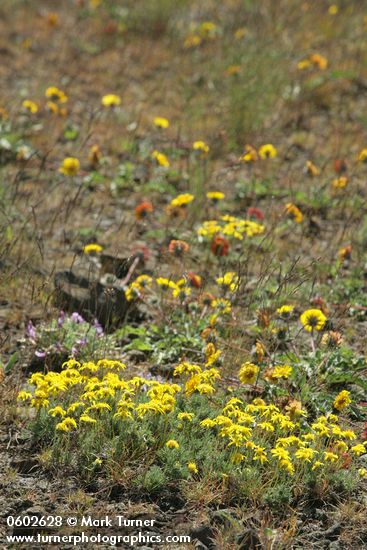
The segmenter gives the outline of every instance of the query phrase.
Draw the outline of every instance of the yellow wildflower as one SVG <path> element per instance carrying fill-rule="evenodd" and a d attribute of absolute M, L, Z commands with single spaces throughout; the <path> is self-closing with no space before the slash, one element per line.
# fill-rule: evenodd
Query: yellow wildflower
<path fill-rule="evenodd" d="M 176 284 L 172 281 L 169 279 L 160 277 L 156 279 L 156 283 L 163 289 L 161 290 L 166 290 L 169 288 L 176 288 Z"/>
<path fill-rule="evenodd" d="M 348 447 L 346 443 L 343 441 L 339 440 L 338 442 L 337 440 L 333 446 L 333 449 L 334 451 L 340 453 L 338 454 L 344 453 L 348 451 Z"/>
<path fill-rule="evenodd" d="M 66 157 L 63 161 L 63 162 L 60 168 L 59 167 L 59 172 L 67 176 L 76 176 L 78 173 L 80 169 L 80 163 L 78 159 L 73 157 Z"/>
<path fill-rule="evenodd" d="M 88 407 L 85 412 L 87 413 L 87 412 L 95 410 L 96 411 L 102 411 L 104 410 L 111 411 L 111 407 L 108 403 L 102 402 L 97 402 Z"/>
<path fill-rule="evenodd" d="M 254 454 L 253 459 L 253 461 L 258 461 L 262 464 L 269 461 L 266 453 L 265 448 L 255 445 L 252 448 Z"/>
<path fill-rule="evenodd" d="M 53 114 L 59 115 L 62 116 L 66 116 L 67 112 L 67 109 L 64 107 L 60 107 L 56 102 L 52 101 L 47 101 L 46 105 L 49 111 Z"/>
<path fill-rule="evenodd" d="M 166 447 L 170 449 L 179 449 L 180 445 L 179 444 L 176 440 L 171 439 L 166 442 Z"/>
<path fill-rule="evenodd" d="M 312 161 L 307 161 L 306 164 L 305 170 L 307 174 L 313 177 L 315 177 L 319 175 L 320 173 L 320 171 Z"/>
<path fill-rule="evenodd" d="M 175 369 L 173 374 L 176 376 L 187 374 L 197 374 L 202 372 L 202 370 L 200 366 L 186 362 L 181 362 Z"/>
<path fill-rule="evenodd" d="M 158 165 L 164 167 L 164 168 L 168 168 L 170 165 L 170 163 L 166 155 L 156 150 L 154 150 L 152 154 L 152 158 L 155 159 Z"/>
<path fill-rule="evenodd" d="M 66 414 L 66 412 L 60 405 L 48 410 L 48 414 L 54 417 L 58 415 L 62 416 L 63 418 Z"/>
<path fill-rule="evenodd" d="M 330 15 L 334 15 L 338 14 L 339 11 L 339 7 L 335 4 L 331 4 L 328 9 L 328 12 Z"/>
<path fill-rule="evenodd" d="M 93 254 L 100 253 L 103 249 L 104 248 L 100 245 L 95 243 L 89 243 L 89 244 L 84 246 L 83 251 L 86 254 Z"/>
<path fill-rule="evenodd" d="M 182 412 L 178 414 L 177 417 L 180 420 L 187 420 L 188 422 L 192 422 L 194 415 L 193 413 L 183 412 Z"/>
<path fill-rule="evenodd" d="M 293 399 L 286 405 L 285 409 L 288 413 L 289 415 L 292 420 L 295 418 L 302 416 L 307 416 L 307 412 L 302 409 L 302 403 L 299 401 Z M 314 437 L 313 434 L 307 434 L 313 437 Z"/>
<path fill-rule="evenodd" d="M 67 410 L 67 414 L 73 414 L 78 408 L 86 406 L 84 402 L 74 402 L 69 406 Z"/>
<path fill-rule="evenodd" d="M 262 362 L 265 356 L 265 349 L 261 342 L 260 341 L 256 341 L 255 346 L 255 350 L 256 358 L 258 362 Z"/>
<path fill-rule="evenodd" d="M 23 108 L 30 112 L 32 114 L 34 114 L 38 112 L 38 106 L 34 101 L 28 100 L 24 100 L 22 103 Z"/>
<path fill-rule="evenodd" d="M 315 450 L 311 448 L 306 447 L 302 447 L 295 452 L 295 456 L 296 458 L 305 462 L 309 462 L 310 463 L 316 453 L 317 454 L 319 453 Z"/>
<path fill-rule="evenodd" d="M 275 429 L 273 425 L 269 422 L 264 422 L 266 421 L 259 423 L 258 426 L 261 430 L 262 429 L 267 432 L 272 433 L 276 430 Z"/>
<path fill-rule="evenodd" d="M 308 309 L 300 316 L 300 320 L 303 326 L 306 331 L 311 332 L 315 330 L 319 331 L 323 329 L 327 320 L 327 318 L 321 310 L 317 309 Z"/>
<path fill-rule="evenodd" d="M 276 310 L 279 315 L 283 318 L 288 318 L 291 314 L 293 311 L 295 306 L 293 305 L 283 305 Z"/>
<path fill-rule="evenodd" d="M 347 176 L 342 176 L 341 177 L 334 179 L 332 183 L 333 188 L 337 189 L 341 189 L 346 187 L 347 186 L 349 181 Z"/>
<path fill-rule="evenodd" d="M 362 454 L 366 453 L 366 450 L 364 445 L 362 444 L 358 444 L 356 445 L 351 447 L 351 451 L 358 457 L 359 456 Z"/>
<path fill-rule="evenodd" d="M 336 397 L 333 404 L 334 408 L 340 411 L 347 407 L 351 402 L 350 396 L 350 392 L 346 390 L 342 390 Z"/>
<path fill-rule="evenodd" d="M 221 192 L 217 191 L 206 192 L 206 197 L 214 202 L 219 202 L 217 201 L 222 200 L 225 198 L 225 194 Z"/>
<path fill-rule="evenodd" d="M 53 102 L 58 101 L 59 103 L 63 103 L 67 102 L 68 99 L 64 92 L 56 87 L 50 87 L 48 88 L 47 88 L 45 93 L 45 97 L 49 99 Z"/>
<path fill-rule="evenodd" d="M 216 299 L 212 300 L 211 305 L 213 308 L 217 308 L 222 314 L 227 314 L 231 312 L 231 305 L 230 301 L 223 298 L 218 298 L 220 299 Z"/>
<path fill-rule="evenodd" d="M 231 456 L 231 462 L 236 465 L 241 463 L 241 462 L 245 460 L 245 456 L 241 453 L 237 452 Z"/>
<path fill-rule="evenodd" d="M 238 275 L 234 272 L 226 272 L 223 277 L 216 278 L 216 282 L 220 285 L 222 286 L 226 286 L 231 290 L 229 291 L 234 292 L 238 287 L 239 279 Z"/>
<path fill-rule="evenodd" d="M 204 428 L 211 428 L 215 426 L 216 426 L 216 421 L 212 420 L 214 419 L 207 418 L 200 422 L 200 426 L 202 426 Z"/>
<path fill-rule="evenodd" d="M 204 38 L 213 38 L 217 31 L 217 27 L 215 23 L 211 21 L 205 21 L 199 26 L 198 33 Z"/>
<path fill-rule="evenodd" d="M 328 461 L 332 463 L 336 462 L 339 458 L 340 457 L 336 454 L 332 452 L 328 451 L 324 451 L 324 457 L 325 461 Z"/>
<path fill-rule="evenodd" d="M 284 378 L 286 379 L 291 375 L 292 371 L 292 367 L 288 365 L 278 365 L 280 366 L 275 366 L 272 370 L 271 376 L 276 379 L 279 378 Z"/>
<path fill-rule="evenodd" d="M 327 59 L 323 56 L 319 54 L 311 54 L 309 58 L 312 64 L 322 70 L 325 70 L 327 67 L 328 63 Z"/>
<path fill-rule="evenodd" d="M 207 395 L 215 393 L 215 388 L 209 384 L 207 383 L 202 383 L 197 385 L 196 390 L 202 395 Z"/>
<path fill-rule="evenodd" d="M 121 100 L 120 96 L 113 94 L 107 94 L 102 97 L 101 102 L 104 107 L 109 107 L 107 108 L 115 107 L 119 106 L 121 104 Z"/>
<path fill-rule="evenodd" d="M 22 390 L 18 393 L 17 398 L 19 400 L 24 401 L 28 400 L 32 398 L 32 394 L 31 393 L 24 390 Z"/>
<path fill-rule="evenodd" d="M 193 201 L 195 197 L 191 194 L 189 193 L 185 193 L 179 195 L 173 199 L 172 200 L 170 204 L 173 207 L 184 207 L 188 204 Z"/>
<path fill-rule="evenodd" d="M 273 158 L 277 156 L 277 149 L 271 144 L 264 144 L 266 145 L 262 145 L 259 149 L 259 155 L 261 159 Z"/>
<path fill-rule="evenodd" d="M 189 471 L 192 473 L 196 474 L 198 473 L 198 469 L 196 464 L 193 462 L 189 462 L 187 466 Z"/>
<path fill-rule="evenodd" d="M 159 128 L 163 129 L 167 129 L 169 126 L 169 120 L 163 117 L 155 117 L 153 121 L 154 125 Z"/>
<path fill-rule="evenodd" d="M 274 458 L 277 458 L 279 462 L 279 466 L 283 469 L 287 470 L 290 474 L 294 474 L 294 468 L 290 459 L 290 456 L 287 450 L 281 447 L 276 447 L 270 451 Z"/>
<path fill-rule="evenodd" d="M 297 223 L 301 223 L 303 220 L 303 215 L 299 208 L 294 204 L 292 203 L 287 203 L 285 206 L 285 213 L 289 216 Z"/>
<path fill-rule="evenodd" d="M 77 428 L 77 424 L 75 420 L 74 419 L 70 417 L 65 417 L 62 422 L 58 423 L 56 426 L 56 430 L 65 431 L 63 432 L 68 432 L 72 430 Z"/>
<path fill-rule="evenodd" d="M 260 368 L 255 365 L 255 364 L 248 362 L 247 362 L 242 365 L 240 370 L 239 373 L 239 377 L 240 381 L 244 384 L 253 384 L 255 381 Z"/>
<path fill-rule="evenodd" d="M 192 148 L 193 146 L 194 151 L 198 151 L 199 152 L 204 156 L 206 156 L 209 152 L 209 147 L 204 141 L 200 140 L 194 142 Z"/>
<path fill-rule="evenodd" d="M 172 291 L 172 295 L 174 298 L 178 298 L 180 301 L 181 302 L 185 301 L 190 295 L 191 293 L 191 288 L 187 287 L 177 287 Z"/>
<path fill-rule="evenodd" d="M 309 69 L 307 68 L 311 67 L 311 61 L 308 59 L 302 59 L 304 60 L 300 60 L 297 64 L 297 68 L 300 70 Z"/>
<path fill-rule="evenodd" d="M 200 36 L 196 34 L 189 34 L 191 35 L 187 36 L 184 42 L 184 48 L 187 49 L 198 46 L 201 44 L 202 40 Z"/>
<path fill-rule="evenodd" d="M 341 432 L 340 436 L 345 438 L 349 440 L 355 440 L 357 436 L 356 435 L 354 431 L 350 430 L 345 430 Z"/>
<path fill-rule="evenodd" d="M 239 160 L 243 162 L 248 163 L 252 162 L 253 163 L 257 161 L 258 159 L 258 155 L 256 149 L 250 145 L 246 144 L 245 147 L 244 153 L 242 155 Z"/>
<path fill-rule="evenodd" d="M 81 421 L 79 422 L 91 423 L 95 423 L 97 422 L 96 419 L 93 418 L 87 414 L 82 414 L 79 419 Z"/>

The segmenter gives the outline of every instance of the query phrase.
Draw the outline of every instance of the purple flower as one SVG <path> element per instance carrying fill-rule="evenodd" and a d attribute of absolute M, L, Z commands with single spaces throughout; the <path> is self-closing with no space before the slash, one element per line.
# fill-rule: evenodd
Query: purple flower
<path fill-rule="evenodd" d="M 37 337 L 36 330 L 31 320 L 28 322 L 27 329 L 27 334 L 33 343 L 35 343 L 36 337 Z"/>
<path fill-rule="evenodd" d="M 103 328 L 101 324 L 99 323 L 97 319 L 95 319 L 94 322 L 93 326 L 95 329 L 98 336 L 102 336 L 103 334 Z"/>
<path fill-rule="evenodd" d="M 74 345 L 71 350 L 71 357 L 74 358 L 76 357 L 78 353 L 78 350 Z"/>
<path fill-rule="evenodd" d="M 75 343 L 81 347 L 85 346 L 87 342 L 87 338 L 85 337 L 82 338 L 76 341 L 77 342 Z"/>
<path fill-rule="evenodd" d="M 83 317 L 77 312 L 73 312 L 71 316 L 71 321 L 75 322 L 76 323 L 84 323 L 85 321 Z"/>
<path fill-rule="evenodd" d="M 59 314 L 58 320 L 57 323 L 59 328 L 61 328 L 63 326 L 65 319 L 65 313 L 62 309 Z"/>
<path fill-rule="evenodd" d="M 46 352 L 41 350 L 37 350 L 36 349 L 35 354 L 38 358 L 45 358 L 46 356 Z"/>

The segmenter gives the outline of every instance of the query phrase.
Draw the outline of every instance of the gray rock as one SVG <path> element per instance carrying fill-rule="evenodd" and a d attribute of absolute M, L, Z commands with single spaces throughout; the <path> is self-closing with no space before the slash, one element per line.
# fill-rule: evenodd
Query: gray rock
<path fill-rule="evenodd" d="M 121 285 L 119 285 L 114 276 L 102 276 L 99 264 L 86 258 L 77 262 L 68 270 L 57 272 L 55 276 L 55 305 L 66 311 L 72 312 L 76 311 L 90 321 L 96 318 L 106 329 L 118 326 L 124 322 L 129 304 L 125 297 L 125 293 Z"/>

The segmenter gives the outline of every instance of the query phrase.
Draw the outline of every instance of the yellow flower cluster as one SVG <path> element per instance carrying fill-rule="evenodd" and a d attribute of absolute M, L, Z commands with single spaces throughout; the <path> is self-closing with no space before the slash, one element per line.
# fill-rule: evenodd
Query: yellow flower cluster
<path fill-rule="evenodd" d="M 204 41 L 211 40 L 215 38 L 218 33 L 218 29 L 215 23 L 211 21 L 205 21 L 196 27 L 192 33 L 187 36 L 184 42 L 184 48 L 188 49 L 199 46 Z"/>
<path fill-rule="evenodd" d="M 191 364 L 187 362 L 180 363 L 174 370 L 174 376 L 188 377 L 185 386 L 185 395 L 189 396 L 196 392 L 202 395 L 205 394 L 213 394 L 216 390 L 214 386 L 215 381 L 221 377 L 218 369 L 209 366 L 219 357 L 215 355 L 215 349 L 212 355 L 208 357 L 204 370 L 201 366 L 195 364 Z"/>
<path fill-rule="evenodd" d="M 172 297 L 176 299 L 177 297 L 181 302 L 191 295 L 191 288 L 187 284 L 186 279 L 183 278 L 176 281 L 163 277 L 159 277 L 154 280 L 152 277 L 143 274 L 137 277 L 128 287 L 125 291 L 125 296 L 128 301 L 131 301 L 135 299 L 142 299 L 147 289 L 152 287 L 154 281 L 162 291 L 167 291 L 169 288 L 172 292 Z"/>
<path fill-rule="evenodd" d="M 283 410 L 275 404 L 267 404 L 259 397 L 248 403 L 238 397 L 231 397 L 220 409 L 210 396 L 218 391 L 216 383 L 222 379 L 219 370 L 212 366 L 219 358 L 220 353 L 211 342 L 205 349 L 206 363 L 202 366 L 183 361 L 174 369 L 174 376 L 182 378 L 179 383 L 162 382 L 137 376 L 127 379 L 121 378 L 126 366 L 119 361 L 106 359 L 95 362 L 80 363 L 73 359 L 63 364 L 61 372 L 34 373 L 28 381 L 30 389 L 21 391 L 17 397 L 49 417 L 54 423 L 55 432 L 77 432 L 82 435 L 86 429 L 100 429 L 112 420 L 137 423 L 165 415 L 167 425 L 173 425 L 177 421 L 177 440 L 171 430 L 164 447 L 173 451 L 179 450 L 183 444 L 179 435 L 182 430 L 213 430 L 212 434 L 229 454 L 228 458 L 232 464 L 255 463 L 277 472 L 284 472 L 287 476 L 308 470 L 336 470 L 342 468 L 346 452 L 351 458 L 365 455 L 367 443 L 356 442 L 357 436 L 351 429 L 344 429 L 335 413 L 319 417 L 312 423 L 307 423 L 307 412 L 302 410 L 300 402 L 291 403 Z M 192 394 L 207 396 L 212 408 L 212 414 L 206 418 L 198 417 L 190 409 L 193 404 Z M 253 382 L 258 373 L 259 367 L 251 363 L 245 363 L 238 374 L 242 383 Z M 345 405 L 349 398 L 348 392 L 342 392 L 337 396 L 335 404 Z M 195 462 L 189 462 L 188 467 L 190 472 L 196 474 L 200 471 Z M 289 366 L 280 366 L 278 375 L 288 375 Z"/>
<path fill-rule="evenodd" d="M 101 417 L 105 413 L 121 419 L 143 418 L 147 415 L 166 414 L 173 411 L 175 403 L 174 395 L 182 390 L 178 384 L 168 384 L 136 376 L 128 380 L 121 379 L 120 374 L 127 367 L 119 361 L 103 359 L 96 363 L 90 362 L 81 364 L 75 360 L 70 360 L 64 364 L 61 372 L 35 373 L 29 378 L 29 384 L 34 387 L 33 391 L 22 390 L 18 395 L 19 400 L 28 401 L 32 407 L 38 410 L 45 409 L 48 415 L 59 420 L 54 429 L 60 431 L 69 432 L 85 425 L 92 425 L 97 424 Z M 150 388 L 142 394 L 142 387 Z M 143 402 L 139 402 L 143 394 Z M 61 402 L 56 404 L 56 399 Z"/>
<path fill-rule="evenodd" d="M 68 99 L 67 95 L 61 90 L 56 87 L 52 86 L 52 87 L 47 88 L 45 92 L 45 96 L 48 100 L 46 105 L 50 112 L 54 114 L 59 114 L 57 115 L 65 116 L 67 111 L 66 111 L 65 107 L 61 107 L 61 105 L 67 103 Z"/>
<path fill-rule="evenodd" d="M 216 234 L 220 234 L 232 237 L 238 240 L 243 240 L 244 236 L 252 237 L 263 233 L 265 229 L 264 226 L 253 221 L 241 219 L 230 215 L 223 215 L 218 222 L 217 220 L 204 221 L 198 230 L 198 235 L 202 237 L 210 237 Z"/>
<path fill-rule="evenodd" d="M 235 292 L 237 290 L 239 282 L 239 278 L 237 274 L 234 272 L 228 272 L 223 275 L 223 277 L 216 278 L 216 282 L 221 286 L 227 287 L 231 292 Z"/>
<path fill-rule="evenodd" d="M 289 413 L 285 414 L 274 404 L 267 405 L 262 399 L 255 399 L 252 403 L 246 404 L 239 398 L 234 397 L 227 402 L 221 413 L 213 418 L 207 418 L 201 421 L 200 425 L 206 429 L 218 429 L 218 436 L 226 440 L 228 448 L 236 447 L 236 451 L 232 454 L 231 461 L 236 464 L 244 461 L 248 463 L 257 461 L 263 464 L 267 462 L 269 467 L 282 470 L 293 476 L 297 469 L 308 467 L 312 470 L 330 468 L 342 468 L 343 454 L 349 451 L 356 457 L 366 453 L 366 444 L 359 443 L 349 448 L 343 439 L 351 440 L 357 438 L 351 430 L 342 430 L 341 426 L 337 424 L 338 418 L 333 414 L 319 418 L 309 427 L 302 419 L 295 421 Z M 252 365 L 252 372 L 257 371 L 255 366 L 248 363 L 246 367 L 248 370 Z M 300 417 L 308 416 L 305 411 Z"/>
<path fill-rule="evenodd" d="M 213 343 L 208 343 L 205 349 L 206 361 L 206 365 L 204 366 L 208 367 L 212 365 L 217 362 L 222 352 L 218 348 L 218 351 L 215 347 Z"/>
<path fill-rule="evenodd" d="M 319 54 L 311 54 L 309 57 L 299 61 L 297 66 L 299 70 L 303 70 L 311 68 L 317 68 L 321 70 L 325 70 L 327 68 L 328 64 L 328 60 L 323 56 Z"/>
<path fill-rule="evenodd" d="M 143 296 L 145 289 L 150 287 L 153 281 L 153 279 L 149 276 L 144 274 L 137 277 L 129 286 L 125 291 L 125 296 L 128 301 L 139 298 L 140 300 Z"/>

